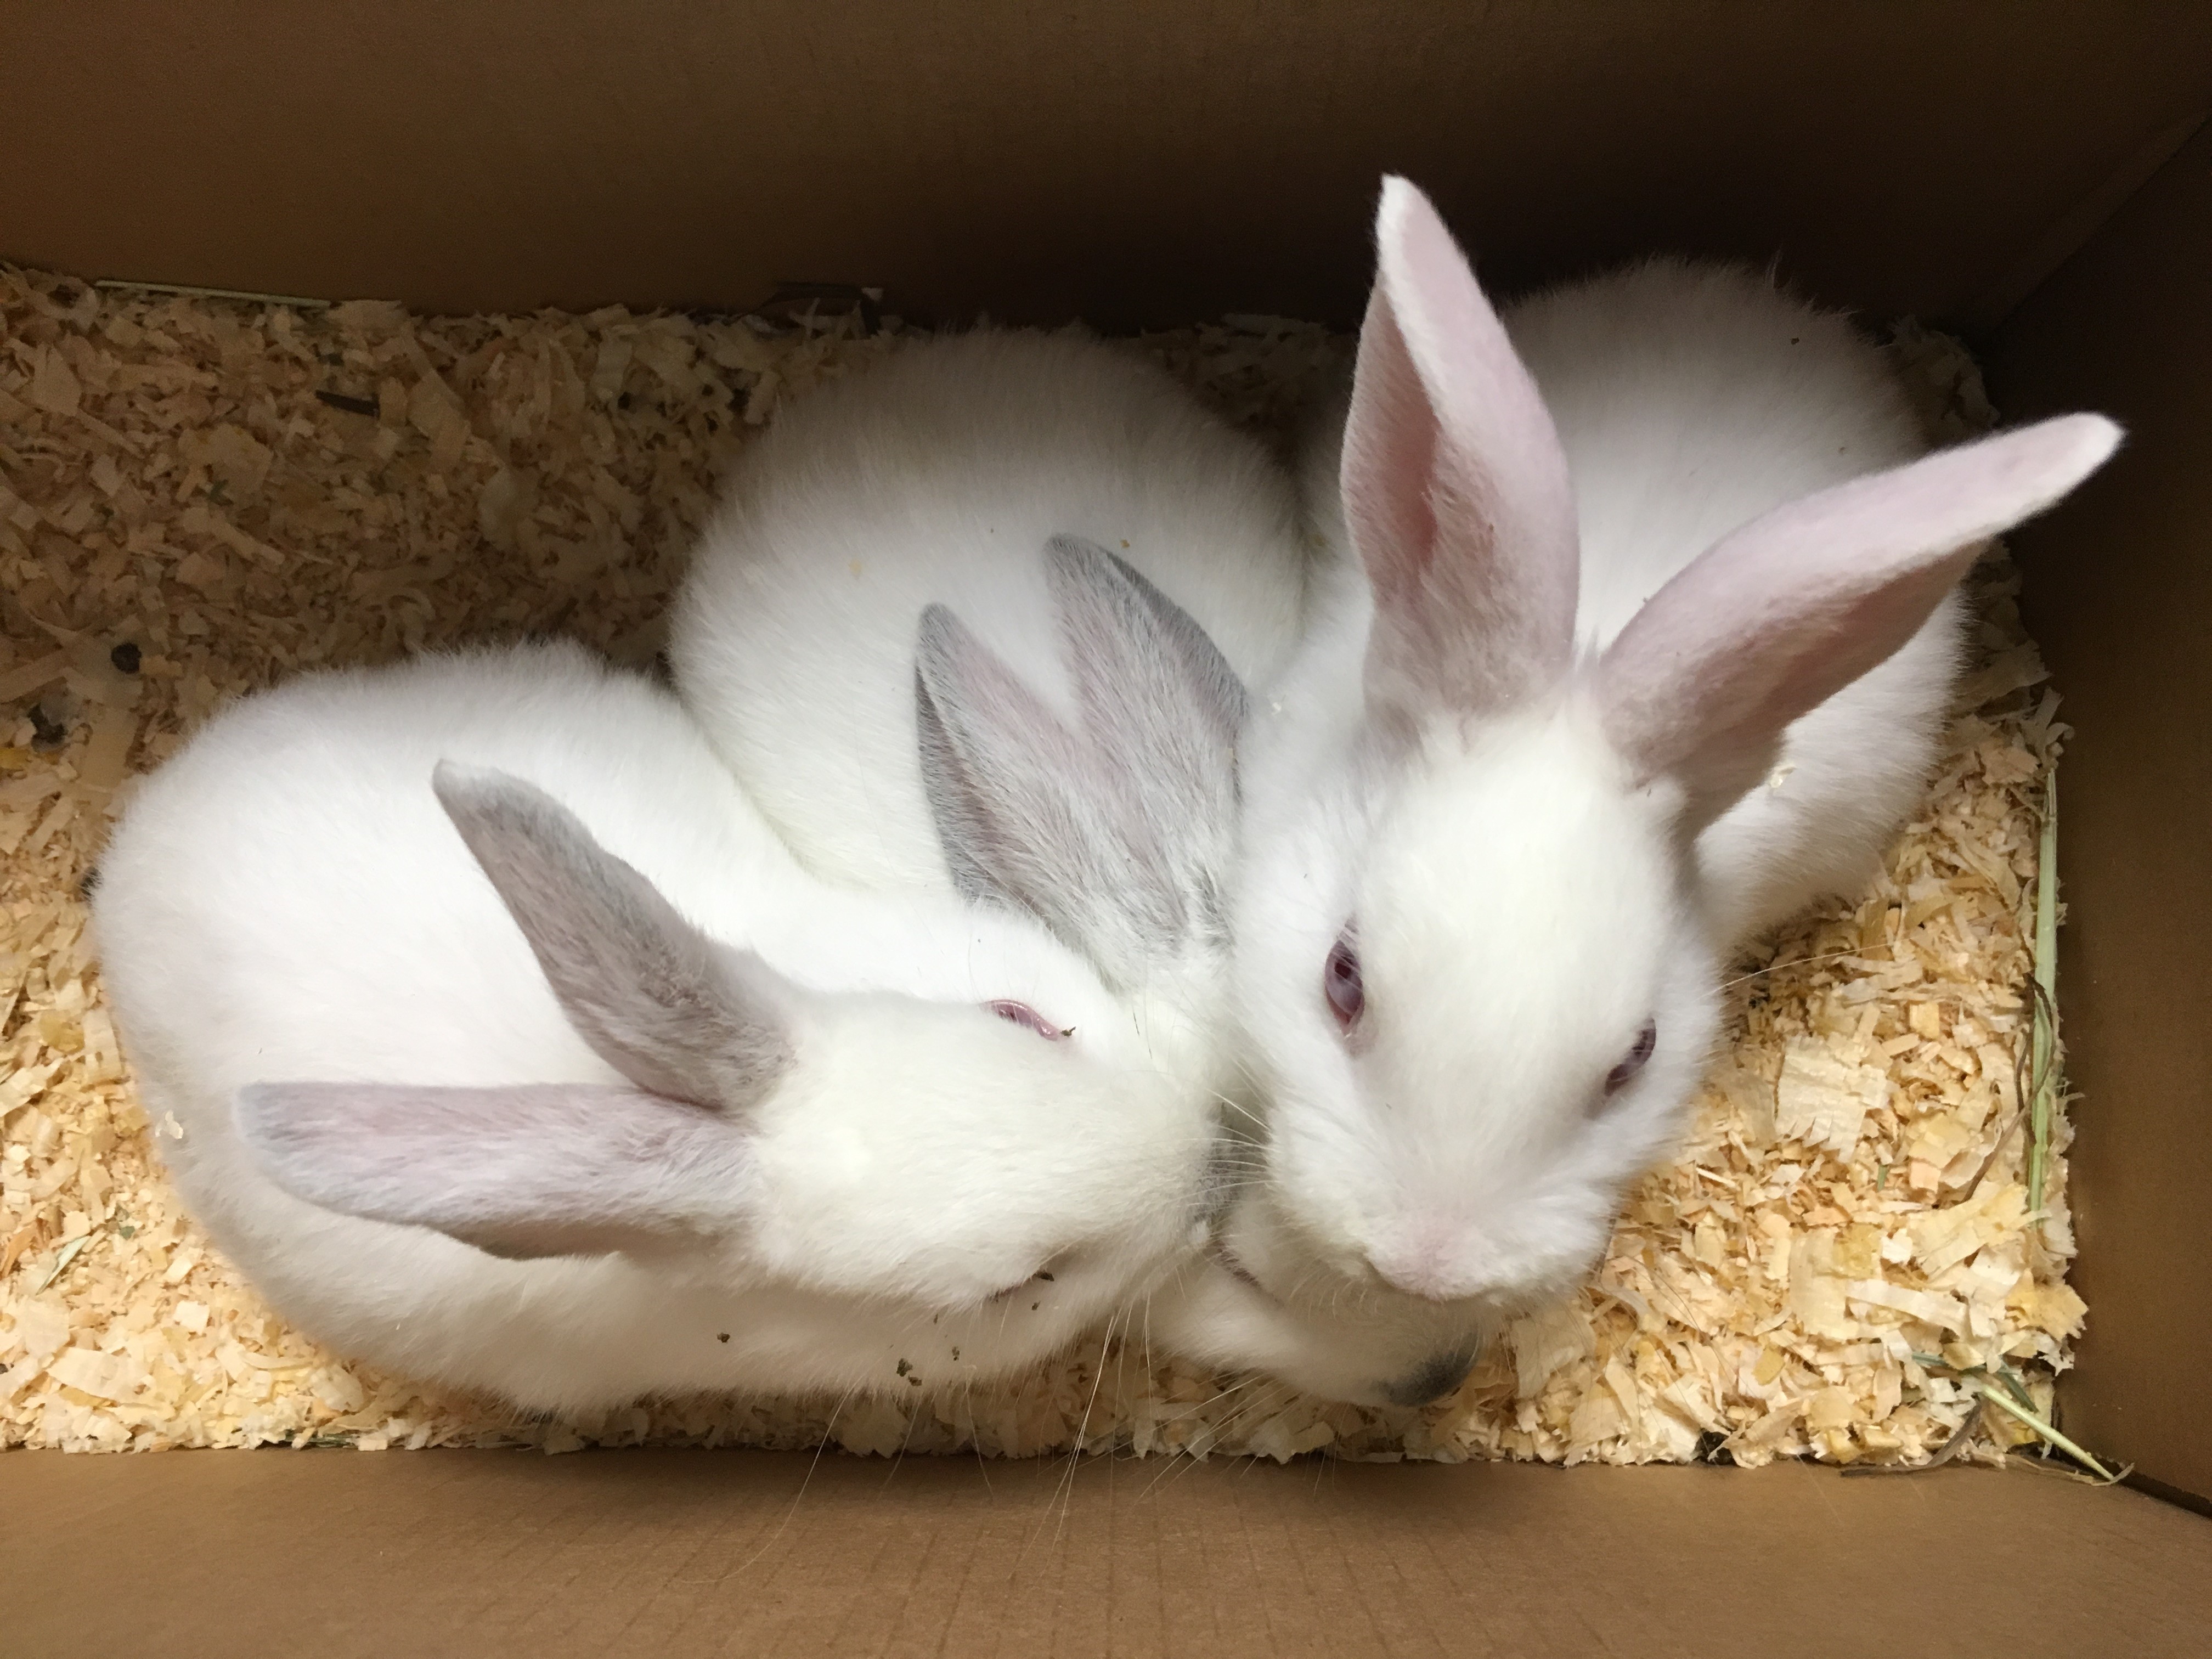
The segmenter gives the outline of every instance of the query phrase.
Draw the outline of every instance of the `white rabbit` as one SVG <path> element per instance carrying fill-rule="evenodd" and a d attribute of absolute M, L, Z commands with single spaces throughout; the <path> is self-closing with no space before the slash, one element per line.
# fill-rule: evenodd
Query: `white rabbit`
<path fill-rule="evenodd" d="M 569 644 L 545 644 L 303 678 L 224 711 L 144 784 L 105 854 L 94 915 L 111 996 L 161 1147 L 193 1213 L 283 1313 L 325 1341 L 404 1374 L 545 1408 L 605 1406 L 653 1391 L 939 1388 L 991 1377 L 1047 1356 L 1139 1293 L 1203 1232 L 1210 1103 L 1160 1075 L 1092 970 L 1022 916 L 977 915 L 952 901 L 843 893 L 802 873 L 671 696 Z"/>
<path fill-rule="evenodd" d="M 1221 426 L 1161 371 L 1082 337 L 988 333 L 931 341 L 792 405 L 741 460 L 679 598 L 670 649 L 679 690 L 757 799 L 817 869 L 872 884 L 945 888 L 1033 913 L 1099 963 L 1166 1071 L 1222 1092 L 1232 1123 L 1249 1110 L 1226 1042 L 1227 944 L 1221 895 L 1234 875 L 1235 753 L 1247 681 L 1267 678 L 1297 644 L 1305 558 L 1288 482 L 1255 442 Z M 1473 1358 L 1464 1321 L 1425 1307 L 1317 1310 L 1258 1297 L 1230 1262 L 1197 1253 L 1127 1321 L 1153 1345 L 1226 1367 L 1265 1370 L 1314 1391 L 1367 1403 L 1417 1404 L 1456 1385 Z M 1249 1150 L 1232 1142 L 1219 1172 L 1224 1199 L 1249 1180 Z"/>
<path fill-rule="evenodd" d="M 1411 185 L 1389 180 L 1378 215 L 1379 273 L 1363 331 L 1340 458 L 1341 508 L 1324 489 L 1317 516 L 1339 556 L 1316 579 L 1316 621 L 1286 676 L 1261 700 L 1245 754 L 1245 845 L 1232 915 L 1237 1008 L 1267 1100 L 1264 1180 L 1243 1191 L 1217 1228 L 1216 1251 L 1250 1275 L 1249 1302 L 1193 1308 L 1192 1324 L 1234 1341 L 1279 1323 L 1284 1304 L 1336 1321 L 1430 1318 L 1474 1341 L 1502 1316 L 1573 1287 L 1596 1261 L 1625 1188 L 1673 1139 L 1715 1032 L 1716 949 L 1826 886 L 1859 879 L 1922 786 L 1956 656 L 1954 586 L 1985 539 L 2058 500 L 2112 453 L 2118 430 L 2101 417 L 2073 416 L 1928 457 L 1876 355 L 1842 325 L 1734 274 L 1662 263 L 1536 299 L 1516 319 L 1533 380 L 1439 218 Z M 1191 1333 L 1158 1316 L 1154 1334 L 1189 1346 Z"/>

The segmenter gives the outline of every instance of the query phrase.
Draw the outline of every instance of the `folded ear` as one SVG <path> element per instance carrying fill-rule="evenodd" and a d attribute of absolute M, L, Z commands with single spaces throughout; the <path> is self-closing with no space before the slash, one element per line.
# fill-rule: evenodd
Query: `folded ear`
<path fill-rule="evenodd" d="M 560 1085 L 464 1088 L 315 1082 L 258 1084 L 241 1091 L 234 1114 L 241 1134 L 270 1177 L 296 1197 L 347 1215 L 433 1229 L 502 1257 L 594 1255 L 667 1246 L 730 1229 L 743 1214 L 750 1191 L 751 1164 L 743 1132 L 717 1114 L 620 1086 Z"/>
<path fill-rule="evenodd" d="M 1643 781 L 1668 773 L 1681 776 L 1705 813 L 1720 811 L 1765 774 L 1785 726 L 1894 653 L 1917 630 L 1991 538 L 2056 502 L 2110 457 L 2121 434 L 2110 420 L 2087 415 L 2062 417 L 1931 455 L 1911 465 L 1850 481 L 1771 511 L 1730 534 L 1672 579 L 1639 611 L 1603 654 L 1597 678 L 1607 732 Z"/>
<path fill-rule="evenodd" d="M 1237 805 L 1235 744 L 1245 715 L 1245 690 L 1203 629 L 1123 561 L 1079 538 L 1056 538 L 1046 549 L 1047 571 L 1082 719 L 1073 732 L 946 608 L 933 605 L 923 615 L 917 652 L 917 710 L 924 781 L 950 865 L 964 893 L 1026 908 L 1114 978 L 1127 982 L 1146 960 L 1176 951 L 1193 935 L 1217 935 L 1223 924 L 1218 882 L 1229 854 Z"/>
<path fill-rule="evenodd" d="M 438 798 L 522 932 L 571 1024 L 602 1058 L 646 1091 L 699 1106 L 742 1112 L 764 1097 L 792 1064 L 791 989 L 755 956 L 720 945 L 688 923 L 638 870 L 600 848 L 574 816 L 544 792 L 510 775 L 441 763 L 432 778 Z"/>
<path fill-rule="evenodd" d="M 1557 683 L 1571 662 L 1578 572 L 1577 528 L 1567 464 L 1547 408 L 1460 250 L 1426 198 L 1404 179 L 1386 179 L 1377 219 L 1378 273 L 1361 332 L 1340 471 L 1346 529 L 1374 589 L 1376 613 L 1365 667 L 1369 697 L 1384 708 L 1416 715 L 1438 708 L 1479 714 L 1510 707 Z"/>

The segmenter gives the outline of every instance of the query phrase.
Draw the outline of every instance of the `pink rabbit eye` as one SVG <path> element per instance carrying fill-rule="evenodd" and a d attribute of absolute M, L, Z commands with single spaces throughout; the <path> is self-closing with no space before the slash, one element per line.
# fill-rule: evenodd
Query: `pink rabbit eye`
<path fill-rule="evenodd" d="M 1628 1054 L 1607 1073 L 1604 1091 L 1609 1096 L 1621 1089 L 1640 1072 L 1655 1052 L 1656 1036 L 1656 1021 L 1647 1020 Z"/>
<path fill-rule="evenodd" d="M 1341 1026 L 1348 1029 L 1358 1020 L 1364 1008 L 1364 996 L 1360 963 L 1349 927 L 1331 949 L 1324 966 L 1323 989 L 1329 1006 Z"/>
<path fill-rule="evenodd" d="M 1073 1028 L 1059 1028 L 1028 1005 L 1014 1000 L 995 1000 L 985 1005 L 988 1010 L 1004 1020 L 1023 1026 L 1053 1042 L 1063 1041 L 1073 1035 Z"/>

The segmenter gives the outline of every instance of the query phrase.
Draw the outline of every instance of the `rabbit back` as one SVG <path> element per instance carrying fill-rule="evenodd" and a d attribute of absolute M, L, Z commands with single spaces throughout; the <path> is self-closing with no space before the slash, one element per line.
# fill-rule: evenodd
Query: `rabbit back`
<path fill-rule="evenodd" d="M 864 885 L 943 886 L 948 880 L 916 758 L 915 629 L 926 607 L 943 604 L 1060 713 L 1073 704 L 1039 550 L 1057 537 L 1085 538 L 1124 559 L 1200 623 L 1248 686 L 1269 679 L 1295 639 L 1304 594 L 1304 555 L 1287 481 L 1261 446 L 1212 416 L 1161 370 L 1122 349 L 1080 337 L 988 331 L 915 344 L 855 379 L 815 392 L 785 411 L 740 460 L 678 599 L 670 649 L 682 694 L 771 820 L 817 872 Z"/>
<path fill-rule="evenodd" d="M 1586 653 L 1601 651 L 1669 579 L 1732 531 L 1778 507 L 1851 478 L 1911 462 L 1929 444 L 1891 362 L 1844 314 L 1814 309 L 1744 267 L 1657 259 L 1532 297 L 1504 313 L 1508 333 L 1545 396 L 1571 471 L 1582 544 L 1577 641 Z M 1825 893 L 1855 890 L 1872 876 L 1886 842 L 1916 805 L 1937 753 L 1962 648 L 1964 605 L 1954 594 L 1893 654 L 1791 724 L 1767 781 L 1740 799 L 1702 833 L 1697 852 L 1715 937 L 1725 945 L 1747 939 Z"/>

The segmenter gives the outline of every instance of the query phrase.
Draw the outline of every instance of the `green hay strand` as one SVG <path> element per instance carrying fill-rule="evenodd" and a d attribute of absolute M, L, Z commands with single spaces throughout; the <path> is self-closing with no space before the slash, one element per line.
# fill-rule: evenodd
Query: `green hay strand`
<path fill-rule="evenodd" d="M 2034 896 L 2033 995 L 2032 1000 L 2030 1144 L 2028 1151 L 2027 1189 L 2031 1212 L 2039 1216 L 2045 1208 L 2050 1137 L 2057 1085 L 2055 1055 L 2057 892 L 2057 781 L 2055 763 L 2046 783 Z"/>
<path fill-rule="evenodd" d="M 1981 1399 L 2017 1419 L 2043 1439 L 2069 1455 L 2106 1484 L 2113 1484 L 2122 1478 L 2033 1412 L 2020 1406 L 2006 1394 L 1978 1383 L 1976 1390 Z"/>
<path fill-rule="evenodd" d="M 42 1292 L 57 1280 L 73 1263 L 76 1258 L 92 1241 L 94 1235 L 88 1232 L 64 1243 L 58 1252 L 54 1264 L 45 1277 L 31 1291 L 33 1296 Z"/>
<path fill-rule="evenodd" d="M 1937 1356 L 1915 1353 L 1911 1357 L 1924 1369 L 1948 1370 L 1974 1392 L 1979 1399 L 1999 1408 L 2030 1428 L 2037 1436 L 2076 1461 L 2104 1484 L 2112 1484 L 2125 1477 L 2126 1468 L 2116 1474 L 2036 1413 L 2033 1399 L 2020 1379 L 2007 1368 L 1956 1367 Z M 1962 1437 L 1967 1432 L 1967 1425 L 1956 1432 Z"/>

